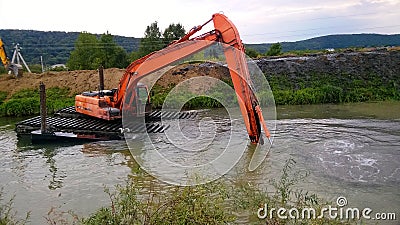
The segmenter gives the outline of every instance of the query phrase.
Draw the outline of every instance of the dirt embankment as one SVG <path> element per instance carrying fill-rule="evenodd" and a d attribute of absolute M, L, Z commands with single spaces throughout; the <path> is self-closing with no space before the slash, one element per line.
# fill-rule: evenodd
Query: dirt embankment
<path fill-rule="evenodd" d="M 158 85 L 165 88 L 169 87 L 174 86 L 186 80 L 190 79 L 194 77 L 205 76 L 216 78 L 216 80 L 225 80 L 230 79 L 229 69 L 219 64 L 207 62 L 206 63 L 186 64 L 176 66 L 169 70 L 157 80 L 156 85 Z M 189 84 L 193 93 L 203 93 L 207 89 L 215 85 L 215 80 L 211 79 L 201 79 L 199 80 L 192 80 Z"/>
<path fill-rule="evenodd" d="M 98 89 L 99 79 L 98 72 L 95 70 L 81 70 L 79 71 L 48 72 L 40 74 L 36 74 L 24 73 L 23 77 L 17 79 L 9 75 L 2 75 L 0 78 L 0 83 L 1 91 L 9 93 L 8 97 L 9 96 L 18 91 L 26 89 L 38 89 L 40 82 L 43 82 L 46 86 L 46 88 L 56 87 L 65 88 L 69 88 L 71 95 L 85 91 Z M 104 71 L 105 83 L 106 88 L 110 88 L 117 87 L 120 78 L 122 77 L 124 70 L 112 68 L 113 69 L 107 69 Z"/>
<path fill-rule="evenodd" d="M 23 77 L 17 79 L 10 75 L 4 74 L 0 76 L 0 91 L 7 92 L 9 97 L 16 92 L 26 89 L 38 89 L 40 82 L 43 82 L 47 88 L 55 87 L 68 88 L 71 95 L 91 90 L 93 91 L 98 89 L 99 81 L 98 71 L 94 70 L 81 70 L 77 71 L 48 72 L 37 74 L 24 73 Z M 158 80 L 157 84 L 163 87 L 166 87 L 177 84 L 187 79 L 197 76 L 211 76 L 218 79 L 229 78 L 229 74 L 227 69 L 216 64 L 206 63 L 201 64 L 179 65 L 169 70 Z M 105 89 L 117 88 L 120 80 L 125 70 L 121 69 L 112 68 L 104 70 L 104 77 Z"/>

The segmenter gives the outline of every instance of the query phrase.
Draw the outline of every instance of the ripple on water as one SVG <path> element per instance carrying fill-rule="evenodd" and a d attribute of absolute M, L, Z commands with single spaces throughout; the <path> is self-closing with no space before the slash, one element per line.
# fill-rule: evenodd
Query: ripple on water
<path fill-rule="evenodd" d="M 336 179 L 351 182 L 357 182 L 375 184 L 383 184 L 388 181 L 399 184 L 400 177 L 394 175 L 398 169 L 398 164 L 394 158 L 398 157 L 398 151 L 393 145 L 394 142 L 400 142 L 400 137 L 387 130 L 387 128 L 382 130 L 370 129 L 374 127 L 361 120 L 350 120 L 342 121 L 338 120 L 334 126 L 327 126 L 319 132 L 325 135 L 315 143 L 311 143 L 310 156 L 316 158 L 319 166 L 322 170 L 320 172 Z M 332 134 L 331 129 L 340 130 L 340 133 Z"/>

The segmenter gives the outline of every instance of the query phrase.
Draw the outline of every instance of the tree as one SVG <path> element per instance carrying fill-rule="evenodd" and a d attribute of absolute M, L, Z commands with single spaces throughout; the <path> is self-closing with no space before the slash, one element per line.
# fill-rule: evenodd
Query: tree
<path fill-rule="evenodd" d="M 114 53 L 114 55 L 112 67 L 122 68 L 126 68 L 129 64 L 129 57 L 127 53 L 124 48 L 120 46 L 116 46 Z"/>
<path fill-rule="evenodd" d="M 140 58 L 141 57 L 142 57 L 139 51 L 134 51 L 132 52 L 131 52 L 129 56 L 129 60 L 132 62 Z"/>
<path fill-rule="evenodd" d="M 101 64 L 105 68 L 109 68 L 113 67 L 124 68 L 128 65 L 128 57 L 126 51 L 115 43 L 112 35 L 108 33 L 104 34 L 98 40 L 96 35 L 84 32 L 79 35 L 75 44 L 75 49 L 71 53 L 70 57 L 67 63 L 68 68 L 72 70 L 87 69 L 97 69 Z"/>
<path fill-rule="evenodd" d="M 67 63 L 68 68 L 72 70 L 91 69 L 95 69 L 99 66 L 94 64 L 95 58 L 96 58 L 96 54 L 98 43 L 97 37 L 93 34 L 87 33 L 88 32 L 84 32 L 80 33 L 75 43 L 75 47 L 71 54 Z"/>
<path fill-rule="evenodd" d="M 266 56 L 276 56 L 281 54 L 282 48 L 281 44 L 279 43 L 275 43 L 271 45 L 269 49 L 266 53 Z"/>
<path fill-rule="evenodd" d="M 175 40 L 177 40 L 184 36 L 186 33 L 185 29 L 184 28 L 180 23 L 176 24 L 172 23 L 165 29 L 163 34 L 164 42 L 166 45 L 170 43 Z"/>
<path fill-rule="evenodd" d="M 246 55 L 252 58 L 256 58 L 261 54 L 255 50 L 256 49 L 250 48 L 247 47 L 245 50 Z"/>
<path fill-rule="evenodd" d="M 138 51 L 132 52 L 129 57 L 131 61 L 133 61 L 148 54 L 152 52 L 157 51 L 165 47 L 174 40 L 179 39 L 184 36 L 186 32 L 184 28 L 180 23 L 176 24 L 172 23 L 166 28 L 162 34 L 158 25 L 157 20 L 147 27 L 144 34 L 144 38 L 141 39 Z"/>
<path fill-rule="evenodd" d="M 113 36 L 107 32 L 108 33 L 104 34 L 100 37 L 99 44 L 100 48 L 98 49 L 97 56 L 97 64 L 102 65 L 106 68 L 116 67 L 119 68 L 125 68 L 128 64 L 128 57 L 126 52 L 122 47 L 117 45 L 114 41 Z"/>
<path fill-rule="evenodd" d="M 144 56 L 152 52 L 159 50 L 163 48 L 163 44 L 161 38 L 161 33 L 157 23 L 157 21 L 156 21 L 149 26 L 147 26 L 147 27 L 144 34 L 144 38 L 142 38 L 140 44 L 138 54 L 139 58 L 140 57 Z"/>

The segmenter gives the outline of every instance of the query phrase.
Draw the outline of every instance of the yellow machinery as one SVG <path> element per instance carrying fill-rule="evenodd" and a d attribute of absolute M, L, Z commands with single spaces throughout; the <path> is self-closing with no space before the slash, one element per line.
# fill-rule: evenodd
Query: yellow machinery
<path fill-rule="evenodd" d="M 20 64 L 17 64 L 10 62 L 9 58 L 7 56 L 3 41 L 2 40 L 0 37 L 0 58 L 4 66 L 9 72 L 8 72 L 9 74 L 13 73 L 16 77 L 21 77 L 23 72 L 22 67 Z"/>

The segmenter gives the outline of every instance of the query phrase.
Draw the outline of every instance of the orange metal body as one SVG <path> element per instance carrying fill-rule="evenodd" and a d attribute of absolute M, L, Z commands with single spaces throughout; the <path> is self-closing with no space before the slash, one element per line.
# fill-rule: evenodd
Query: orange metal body
<path fill-rule="evenodd" d="M 110 120 L 116 118 L 120 118 L 120 116 L 107 114 L 108 108 L 118 108 L 122 113 L 123 103 L 128 87 L 135 87 L 140 79 L 147 75 L 172 63 L 212 45 L 216 42 L 220 42 L 225 44 L 230 47 L 224 47 L 224 52 L 230 72 L 235 90 L 239 100 L 239 104 L 246 126 L 250 139 L 254 143 L 259 143 L 262 125 L 269 139 L 269 133 L 263 120 L 259 104 L 250 86 L 251 82 L 248 68 L 244 53 L 245 49 L 239 35 L 238 31 L 232 22 L 226 16 L 217 13 L 213 15 L 211 19 L 204 24 L 193 28 L 189 33 L 179 40 L 172 43 L 167 47 L 159 51 L 151 53 L 133 62 L 129 65 L 120 81 L 117 91 L 112 96 L 96 97 L 92 97 L 80 95 L 76 95 L 76 111 L 88 115 L 103 119 Z M 213 21 L 215 30 L 209 32 L 199 36 L 191 38 L 191 36 L 197 32 L 210 21 Z M 134 107 L 128 109 L 135 113 L 136 108 L 134 102 L 137 94 L 134 90 L 130 95 L 128 107 Z M 200 42 L 196 40 L 205 40 Z"/>
<path fill-rule="evenodd" d="M 110 108 L 105 101 L 105 97 L 98 97 L 96 96 L 92 97 L 81 95 L 76 95 L 75 98 L 75 108 L 77 112 L 94 117 L 107 120 L 119 119 L 123 116 L 119 115 L 111 115 L 110 110 Z"/>

